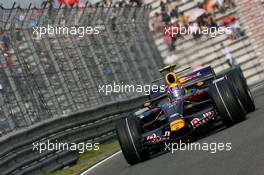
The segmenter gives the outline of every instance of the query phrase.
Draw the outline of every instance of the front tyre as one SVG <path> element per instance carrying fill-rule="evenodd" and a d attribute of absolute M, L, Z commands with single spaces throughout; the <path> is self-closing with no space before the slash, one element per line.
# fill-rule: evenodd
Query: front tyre
<path fill-rule="evenodd" d="M 125 158 L 129 164 L 133 165 L 145 160 L 147 157 L 147 150 L 143 147 L 141 139 L 141 127 L 136 117 L 132 116 L 127 118 L 123 119 L 118 123 L 116 127 L 117 135 L 121 149 Z"/>
<path fill-rule="evenodd" d="M 246 113 L 244 108 L 239 99 L 235 89 L 227 79 L 224 77 L 214 81 L 209 87 L 209 94 L 213 104 L 217 110 L 221 117 L 224 124 L 229 127 L 233 125 L 246 119 Z"/>

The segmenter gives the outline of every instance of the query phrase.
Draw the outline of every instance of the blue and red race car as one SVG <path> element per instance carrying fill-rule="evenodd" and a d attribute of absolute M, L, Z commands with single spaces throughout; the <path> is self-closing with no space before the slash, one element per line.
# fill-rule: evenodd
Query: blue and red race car
<path fill-rule="evenodd" d="M 161 79 L 164 89 L 150 94 L 149 99 L 144 105 L 144 108 L 140 109 L 134 113 L 119 122 L 116 127 L 118 139 L 123 153 L 128 163 L 132 165 L 147 159 L 149 155 L 158 150 L 158 148 L 168 142 L 186 141 L 208 130 L 217 122 L 221 121 L 226 126 L 231 126 L 246 119 L 246 114 L 255 110 L 255 104 L 245 79 L 241 71 L 238 67 L 229 70 L 222 74 L 217 76 L 211 67 L 204 67 L 194 70 L 189 68 L 179 71 L 175 71 L 176 65 L 170 65 L 160 70 L 162 77 Z"/>

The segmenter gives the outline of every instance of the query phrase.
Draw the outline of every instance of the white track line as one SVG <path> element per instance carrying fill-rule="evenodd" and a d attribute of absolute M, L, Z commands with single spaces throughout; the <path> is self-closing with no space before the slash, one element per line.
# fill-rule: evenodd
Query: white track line
<path fill-rule="evenodd" d="M 121 153 L 122 151 L 121 150 L 117 152 L 105 159 L 99 162 L 88 169 L 80 174 L 80 175 L 84 175 L 89 172 L 95 168 L 99 166 L 110 159 L 117 155 Z"/>

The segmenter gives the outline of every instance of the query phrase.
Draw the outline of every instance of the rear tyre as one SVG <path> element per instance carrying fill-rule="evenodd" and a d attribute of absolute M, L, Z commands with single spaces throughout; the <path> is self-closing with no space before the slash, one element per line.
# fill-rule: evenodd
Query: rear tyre
<path fill-rule="evenodd" d="M 226 74 L 227 77 L 230 81 L 236 90 L 239 96 L 239 98 L 241 102 L 247 113 L 249 113 L 255 111 L 256 107 L 255 106 L 254 100 L 250 90 L 248 86 L 245 78 L 240 68 L 236 68 L 231 70 Z"/>
<path fill-rule="evenodd" d="M 133 165 L 138 163 L 147 159 L 148 152 L 144 148 L 142 144 L 141 137 L 141 133 L 142 133 L 140 124 L 136 117 L 131 116 L 127 118 L 123 119 L 118 123 L 116 127 L 117 135 L 121 149 L 125 158 L 129 164 Z"/>
<path fill-rule="evenodd" d="M 213 82 L 214 83 L 209 86 L 209 94 L 213 104 L 217 110 L 224 124 L 229 127 L 233 125 L 246 119 L 246 113 L 244 108 L 240 101 L 236 92 L 234 88 L 228 80 L 223 77 L 223 78 L 217 80 Z"/>

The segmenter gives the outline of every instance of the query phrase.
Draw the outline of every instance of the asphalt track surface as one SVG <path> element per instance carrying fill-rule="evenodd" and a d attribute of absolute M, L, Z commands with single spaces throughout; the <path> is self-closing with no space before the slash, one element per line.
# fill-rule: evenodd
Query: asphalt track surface
<path fill-rule="evenodd" d="M 82 174 L 85 175 L 264 175 L 264 88 L 262 88 L 257 90 L 253 93 L 257 107 L 256 111 L 247 115 L 247 120 L 234 126 L 229 128 L 225 128 L 202 139 L 196 142 L 203 143 L 225 142 L 223 143 L 232 142 L 232 147 L 231 151 L 223 151 L 213 154 L 207 151 L 178 151 L 173 154 L 169 152 L 149 160 L 133 166 L 127 164 L 121 152 L 106 160 L 95 167 Z"/>

